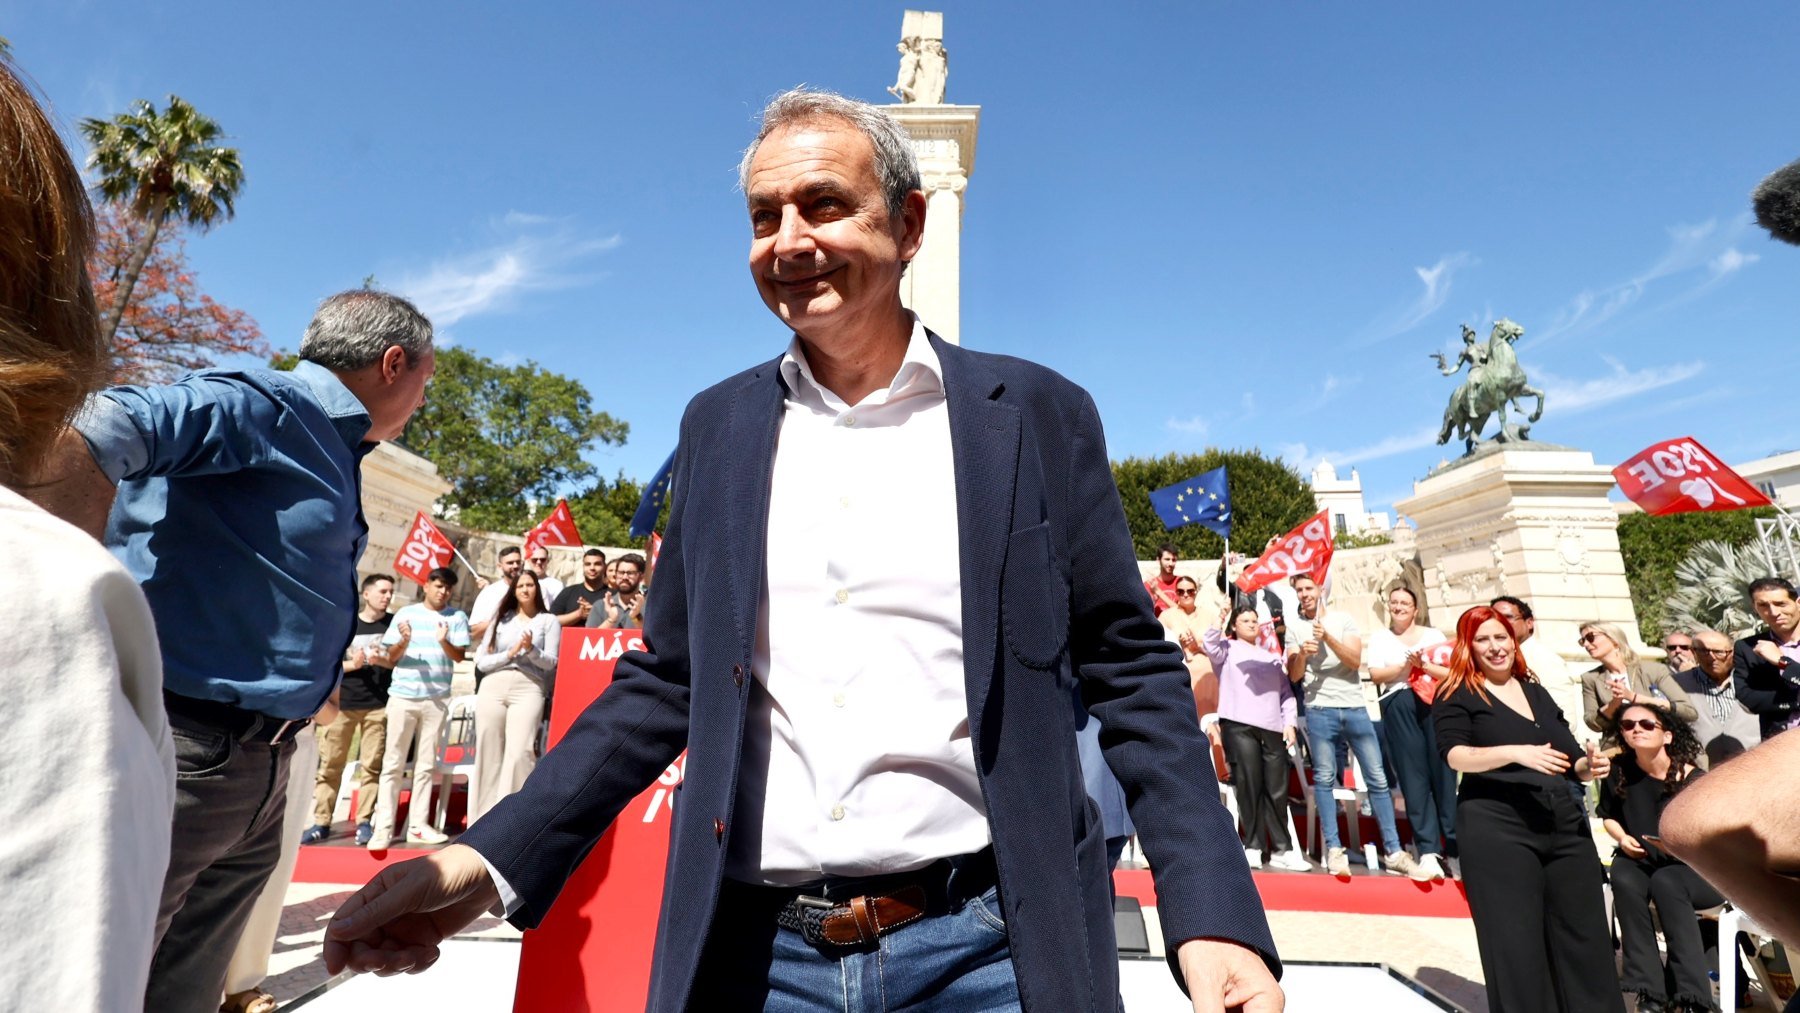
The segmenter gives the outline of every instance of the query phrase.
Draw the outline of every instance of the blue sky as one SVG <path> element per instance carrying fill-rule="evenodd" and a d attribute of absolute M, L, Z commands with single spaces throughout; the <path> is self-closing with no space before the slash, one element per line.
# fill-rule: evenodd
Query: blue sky
<path fill-rule="evenodd" d="M 1660 437 L 1691 434 L 1731 461 L 1800 445 L 1766 405 L 1790 400 L 1778 376 L 1800 320 L 1800 251 L 1773 242 L 1749 220 L 1747 193 L 1763 175 L 1800 155 L 1791 41 L 1800 33 L 1800 9 L 1786 4 L 1099 4 L 944 3 L 950 102 L 982 105 L 983 124 L 964 222 L 961 332 L 966 346 L 1036 358 L 1094 392 L 1115 457 L 1255 446 L 1307 469 L 1320 458 L 1360 469 L 1372 508 L 1385 509 L 1447 453 L 1431 443 L 1451 387 L 1425 357 L 1505 314 L 1527 328 L 1519 356 L 1550 405 L 1534 436 L 1587 449 L 1609 465 Z M 630 442 L 593 455 L 602 472 L 648 478 L 670 449 L 686 399 L 713 381 L 783 350 L 788 335 L 758 301 L 744 263 L 749 233 L 732 171 L 763 100 L 800 81 L 885 101 L 904 4 L 842 4 L 804 10 L 768 4 L 209 3 L 0 0 L 0 27 L 66 127 L 175 92 L 221 122 L 241 150 L 248 178 L 237 219 L 190 243 L 190 257 L 212 295 L 255 316 L 275 346 L 293 348 L 317 299 L 369 276 L 422 302 L 448 339 L 501 359 L 531 359 L 586 381 L 601 408 L 631 423 Z"/>

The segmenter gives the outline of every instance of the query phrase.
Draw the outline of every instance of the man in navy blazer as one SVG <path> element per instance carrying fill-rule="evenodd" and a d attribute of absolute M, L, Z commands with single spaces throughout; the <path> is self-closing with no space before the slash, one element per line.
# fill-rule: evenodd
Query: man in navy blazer
<path fill-rule="evenodd" d="M 391 972 L 429 967 L 442 940 L 491 908 L 533 927 L 617 813 L 686 747 L 689 757 L 673 824 L 649 1005 L 653 1010 L 761 1008 L 770 996 L 801 996 L 823 1008 L 1117 1010 L 1119 982 L 1103 824 L 1083 787 L 1071 693 L 1100 721 L 1103 756 L 1122 784 L 1155 878 L 1171 970 L 1198 1010 L 1280 1011 L 1279 960 L 1195 718 L 1185 669 L 1144 594 L 1092 399 L 1053 371 L 1016 359 L 966 351 L 932 336 L 900 303 L 899 280 L 922 240 L 926 202 L 905 132 L 881 109 L 821 92 L 793 91 L 773 101 L 741 169 L 753 233 L 750 268 L 765 302 L 796 334 L 787 354 L 702 391 L 682 418 L 669 527 L 647 609 L 646 651 L 621 658 L 613 681 L 518 791 L 442 852 L 387 869 L 339 910 L 327 933 L 327 967 Z"/>

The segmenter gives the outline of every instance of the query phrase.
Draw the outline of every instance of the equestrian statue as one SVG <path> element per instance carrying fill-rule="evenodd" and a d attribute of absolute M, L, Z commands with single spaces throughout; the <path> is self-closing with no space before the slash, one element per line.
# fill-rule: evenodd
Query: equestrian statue
<path fill-rule="evenodd" d="M 1544 392 L 1529 385 L 1512 346 L 1525 330 L 1509 318 L 1496 321 L 1486 345 L 1479 345 L 1476 332 L 1466 324 L 1462 326 L 1463 348 L 1454 366 L 1448 363 L 1443 352 L 1430 353 L 1443 376 L 1455 375 L 1467 362 L 1470 375 L 1449 398 L 1437 444 L 1448 443 L 1454 430 L 1470 454 L 1483 442 L 1521 442 L 1529 439 L 1530 424 L 1539 421 L 1544 409 Z M 1523 422 L 1508 422 L 1505 414 L 1508 403 L 1516 413 L 1524 414 L 1518 400 L 1528 396 L 1536 398 L 1536 407 Z M 1491 415 L 1499 415 L 1500 429 L 1489 441 L 1481 440 L 1481 433 Z"/>

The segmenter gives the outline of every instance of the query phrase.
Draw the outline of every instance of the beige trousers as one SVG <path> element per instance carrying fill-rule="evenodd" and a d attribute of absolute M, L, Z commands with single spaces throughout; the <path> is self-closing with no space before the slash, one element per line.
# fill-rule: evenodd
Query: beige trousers
<path fill-rule="evenodd" d="M 387 734 L 379 783 L 379 795 L 373 830 L 374 839 L 393 838 L 402 775 L 409 750 L 417 739 L 408 823 L 412 830 L 427 827 L 431 822 L 431 797 L 440 733 L 447 716 L 447 699 L 428 699 L 416 700 L 390 696 L 386 709 Z"/>
<path fill-rule="evenodd" d="M 313 825 L 330 826 L 333 820 L 340 786 L 353 740 L 360 729 L 357 776 L 358 800 L 354 823 L 371 822 L 378 795 L 378 780 L 385 748 L 386 713 L 385 709 L 342 710 L 335 720 L 318 731 L 319 760 L 313 794 Z"/>
<path fill-rule="evenodd" d="M 541 679 L 515 669 L 506 669 L 484 677 L 478 691 L 476 710 L 476 766 L 471 823 L 487 812 L 503 798 L 519 790 L 536 764 L 535 741 L 545 705 L 545 691 Z"/>

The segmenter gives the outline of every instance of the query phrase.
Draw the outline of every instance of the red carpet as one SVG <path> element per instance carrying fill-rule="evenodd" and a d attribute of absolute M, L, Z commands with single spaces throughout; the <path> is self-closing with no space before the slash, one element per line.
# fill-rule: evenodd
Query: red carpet
<path fill-rule="evenodd" d="M 1298 873 L 1254 871 L 1252 875 L 1267 911 L 1307 911 L 1379 915 L 1469 918 L 1469 909 L 1460 883 L 1452 882 L 1419 884 L 1398 875 L 1360 873 L 1345 881 L 1320 872 Z M 1118 894 L 1135 897 L 1146 906 L 1157 904 L 1149 870 L 1117 870 L 1113 877 Z"/>

